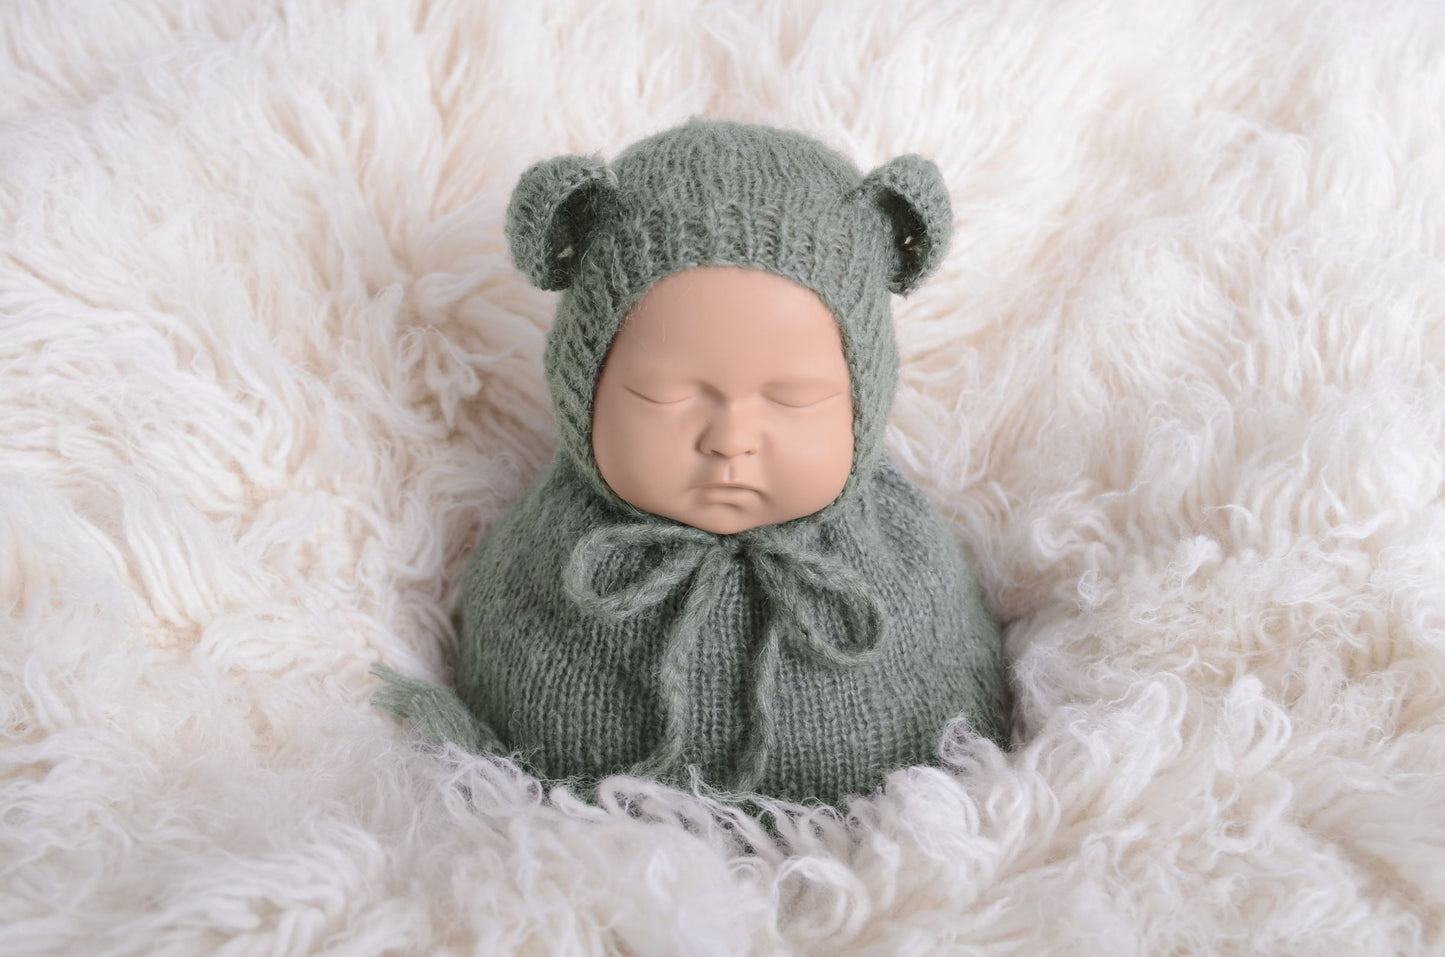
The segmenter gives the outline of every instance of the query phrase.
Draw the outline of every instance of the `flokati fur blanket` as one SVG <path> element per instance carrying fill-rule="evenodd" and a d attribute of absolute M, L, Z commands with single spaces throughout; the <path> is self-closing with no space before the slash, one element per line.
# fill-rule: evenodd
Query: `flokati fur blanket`
<path fill-rule="evenodd" d="M 0 954 L 1425 954 L 1445 950 L 1445 19 L 1437 4 L 1277 2 L 599 3 L 20 0 L 0 6 Z M 530 162 L 565 151 L 604 154 L 695 113 L 796 127 L 839 147 L 864 168 L 905 151 L 935 157 L 952 188 L 958 233 L 936 279 L 896 308 L 904 375 L 888 444 L 965 539 L 1006 631 L 1020 708 L 1012 752 L 955 734 L 935 767 L 902 770 L 845 816 L 780 807 L 776 838 L 694 796 L 633 780 L 610 781 L 597 805 L 542 788 L 504 761 L 427 749 L 368 704 L 373 663 L 444 678 L 460 572 L 471 545 L 540 471 L 554 446 L 540 353 L 554 301 L 511 269 L 500 224 L 511 185 Z"/>

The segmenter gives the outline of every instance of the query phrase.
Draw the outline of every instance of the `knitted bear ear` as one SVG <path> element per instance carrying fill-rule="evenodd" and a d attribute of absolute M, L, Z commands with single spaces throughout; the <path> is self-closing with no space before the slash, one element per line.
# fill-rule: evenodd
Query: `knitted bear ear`
<path fill-rule="evenodd" d="M 577 267 L 603 211 L 616 194 L 617 176 L 601 159 L 570 155 L 564 155 L 539 162 L 524 172 L 513 192 L 506 213 L 505 230 L 515 264 L 535 286 L 548 290 L 567 289 L 576 275 Z"/>
<path fill-rule="evenodd" d="M 921 156 L 910 154 L 895 158 L 869 173 L 857 189 L 857 196 L 881 210 L 891 225 L 893 260 L 889 288 L 894 293 L 907 294 L 917 287 L 943 258 L 952 230 L 951 202 L 940 171 L 933 162 Z"/>

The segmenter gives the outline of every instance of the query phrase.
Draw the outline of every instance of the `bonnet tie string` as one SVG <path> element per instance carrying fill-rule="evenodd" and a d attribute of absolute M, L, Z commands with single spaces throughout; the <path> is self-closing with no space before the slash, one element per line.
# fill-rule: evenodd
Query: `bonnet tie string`
<path fill-rule="evenodd" d="M 751 663 L 753 714 L 735 788 L 750 791 L 757 786 L 776 747 L 775 706 L 782 647 L 835 669 L 857 667 L 878 657 L 885 634 L 885 619 L 877 597 L 861 576 L 835 558 L 807 552 L 769 526 L 724 537 L 685 525 L 627 525 L 602 526 L 583 537 L 574 549 L 565 574 L 565 590 L 583 609 L 622 621 L 659 606 L 680 588 L 687 589 L 679 613 L 668 629 L 658 678 L 666 726 L 662 741 L 648 757 L 631 769 L 634 774 L 657 777 L 679 766 L 692 730 L 687 678 L 707 614 L 718 602 L 729 564 L 737 555 L 753 570 L 766 596 L 765 635 Z M 639 570 L 602 592 L 594 585 L 598 568 L 619 561 L 622 566 Z M 826 602 L 844 623 L 842 636 L 824 634 L 822 608 Z M 660 548 L 660 558 L 650 566 L 637 560 L 649 548 Z"/>

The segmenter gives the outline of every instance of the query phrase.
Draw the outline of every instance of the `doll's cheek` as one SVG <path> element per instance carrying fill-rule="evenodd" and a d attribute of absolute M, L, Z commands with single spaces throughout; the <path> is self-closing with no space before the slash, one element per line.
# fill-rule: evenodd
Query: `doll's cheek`
<path fill-rule="evenodd" d="M 806 415 L 796 414 L 777 424 L 776 435 L 783 437 L 782 445 L 796 455 L 814 459 L 835 459 L 841 457 L 851 458 L 854 444 L 852 414 L 843 415 L 834 410 L 824 414 Z"/>

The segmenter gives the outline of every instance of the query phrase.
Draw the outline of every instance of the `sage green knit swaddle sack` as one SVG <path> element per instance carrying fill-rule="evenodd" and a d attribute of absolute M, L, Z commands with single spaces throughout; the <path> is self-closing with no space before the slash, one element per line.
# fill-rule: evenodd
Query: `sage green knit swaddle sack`
<path fill-rule="evenodd" d="M 376 702 L 411 722 L 431 741 L 452 740 L 475 750 L 512 752 L 542 777 L 590 782 L 621 771 L 681 782 L 693 767 L 715 788 L 834 803 L 878 786 L 892 769 L 935 760 L 944 725 L 956 717 L 1006 747 L 1010 700 L 999 635 L 959 543 L 936 510 L 888 459 L 882 440 L 899 368 L 888 294 L 913 290 L 941 258 L 952 226 L 947 194 L 935 165 L 916 156 L 901 156 L 863 177 L 844 157 L 797 133 L 738 123 L 696 120 L 635 144 L 612 161 L 563 155 L 526 171 L 509 205 L 507 229 L 515 261 L 536 285 L 563 291 L 546 350 L 547 375 L 562 444 L 546 473 L 481 541 L 468 564 L 454 692 L 389 673 Z M 603 480 L 591 452 L 592 397 L 608 347 L 630 309 L 657 280 L 693 267 L 719 264 L 766 270 L 814 290 L 838 322 L 852 385 L 854 457 L 842 494 L 813 515 L 729 535 L 715 534 L 642 511 L 619 498 Z"/>

